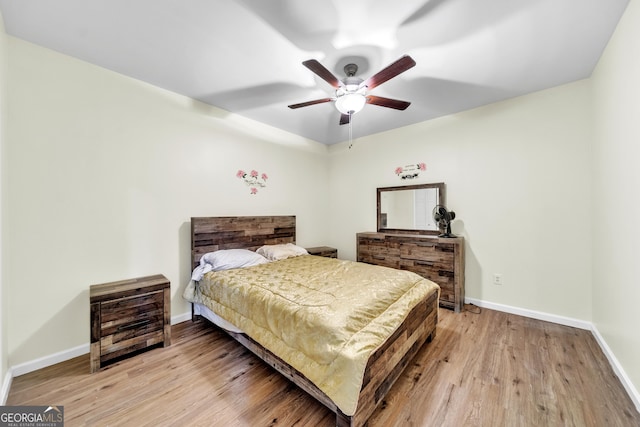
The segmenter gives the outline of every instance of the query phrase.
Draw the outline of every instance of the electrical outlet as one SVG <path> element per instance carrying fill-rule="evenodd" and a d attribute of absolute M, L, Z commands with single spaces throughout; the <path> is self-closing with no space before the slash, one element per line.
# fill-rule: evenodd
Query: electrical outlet
<path fill-rule="evenodd" d="M 493 276 L 493 281 L 494 285 L 502 285 L 503 283 L 503 279 L 502 274 L 498 273 L 494 273 Z"/>

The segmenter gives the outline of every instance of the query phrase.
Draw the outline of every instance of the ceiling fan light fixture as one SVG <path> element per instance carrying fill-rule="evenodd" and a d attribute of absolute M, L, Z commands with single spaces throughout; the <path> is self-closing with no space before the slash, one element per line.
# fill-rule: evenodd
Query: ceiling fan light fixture
<path fill-rule="evenodd" d="M 362 110 L 366 102 L 366 98 L 363 93 L 355 92 L 351 92 L 338 97 L 335 102 L 336 109 L 343 114 L 354 114 Z"/>

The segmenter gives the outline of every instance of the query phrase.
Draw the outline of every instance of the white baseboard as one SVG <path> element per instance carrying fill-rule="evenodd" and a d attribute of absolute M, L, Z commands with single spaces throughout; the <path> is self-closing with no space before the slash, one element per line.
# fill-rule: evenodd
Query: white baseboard
<path fill-rule="evenodd" d="M 13 370 L 9 369 L 8 370 L 3 381 L 2 386 L 0 390 L 0 406 L 2 406 L 6 405 L 7 397 L 8 399 L 9 392 L 13 377 L 12 371 Z"/>
<path fill-rule="evenodd" d="M 11 378 L 31 372 L 86 354 L 90 351 L 90 343 L 86 343 L 74 348 L 66 350 L 17 365 L 11 367 L 8 372 Z M 191 319 L 191 311 L 171 317 L 171 323 L 172 325 L 186 321 Z M 10 381 L 7 387 L 7 395 L 10 384 Z"/>
<path fill-rule="evenodd" d="M 581 329 L 592 330 L 592 323 L 580 320 L 527 309 L 484 301 L 471 298 L 465 298 L 465 303 L 470 303 L 480 307 L 486 308 L 530 318 L 541 320 Z"/>
<path fill-rule="evenodd" d="M 18 376 L 68 360 L 85 354 L 89 353 L 89 342 L 76 347 L 30 361 L 13 366 L 10 370 L 12 371 L 14 377 Z"/>
<path fill-rule="evenodd" d="M 174 316 L 172 316 L 171 320 L 171 324 L 173 325 L 187 321 L 191 320 L 192 316 L 191 312 L 190 311 L 185 313 Z"/>
<path fill-rule="evenodd" d="M 614 371 L 620 380 L 628 394 L 634 403 L 637 411 L 640 412 L 640 394 L 631 381 L 608 345 L 597 329 L 595 325 L 593 325 L 591 330 L 594 336 L 610 363 Z"/>
<path fill-rule="evenodd" d="M 604 339 L 596 328 L 592 323 L 576 319 L 530 310 L 469 298 L 465 298 L 465 303 L 473 304 L 480 307 L 536 319 L 581 329 L 590 330 L 607 358 L 612 368 L 620 380 L 623 386 L 634 403 L 637 411 L 640 412 L 640 394 L 631 381 Z"/>

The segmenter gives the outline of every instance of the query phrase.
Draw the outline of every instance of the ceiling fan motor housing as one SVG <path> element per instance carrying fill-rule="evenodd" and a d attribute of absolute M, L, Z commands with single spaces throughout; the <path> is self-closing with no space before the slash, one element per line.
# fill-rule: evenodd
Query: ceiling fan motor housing
<path fill-rule="evenodd" d="M 353 63 L 348 63 L 350 64 L 346 64 L 343 69 L 347 77 L 353 77 L 357 73 L 358 67 L 357 65 Z"/>

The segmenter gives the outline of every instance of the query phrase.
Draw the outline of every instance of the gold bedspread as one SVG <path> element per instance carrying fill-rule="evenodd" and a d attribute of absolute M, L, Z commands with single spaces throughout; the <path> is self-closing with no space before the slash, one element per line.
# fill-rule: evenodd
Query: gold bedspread
<path fill-rule="evenodd" d="M 354 415 L 368 358 L 397 328 L 413 307 L 430 293 L 440 291 L 436 284 L 410 272 L 348 261 L 306 255 L 247 268 L 208 273 L 196 287 L 185 290 L 185 299 L 206 305 L 221 317 L 240 328 L 249 336 L 303 374 L 328 396 L 345 415 Z"/>

